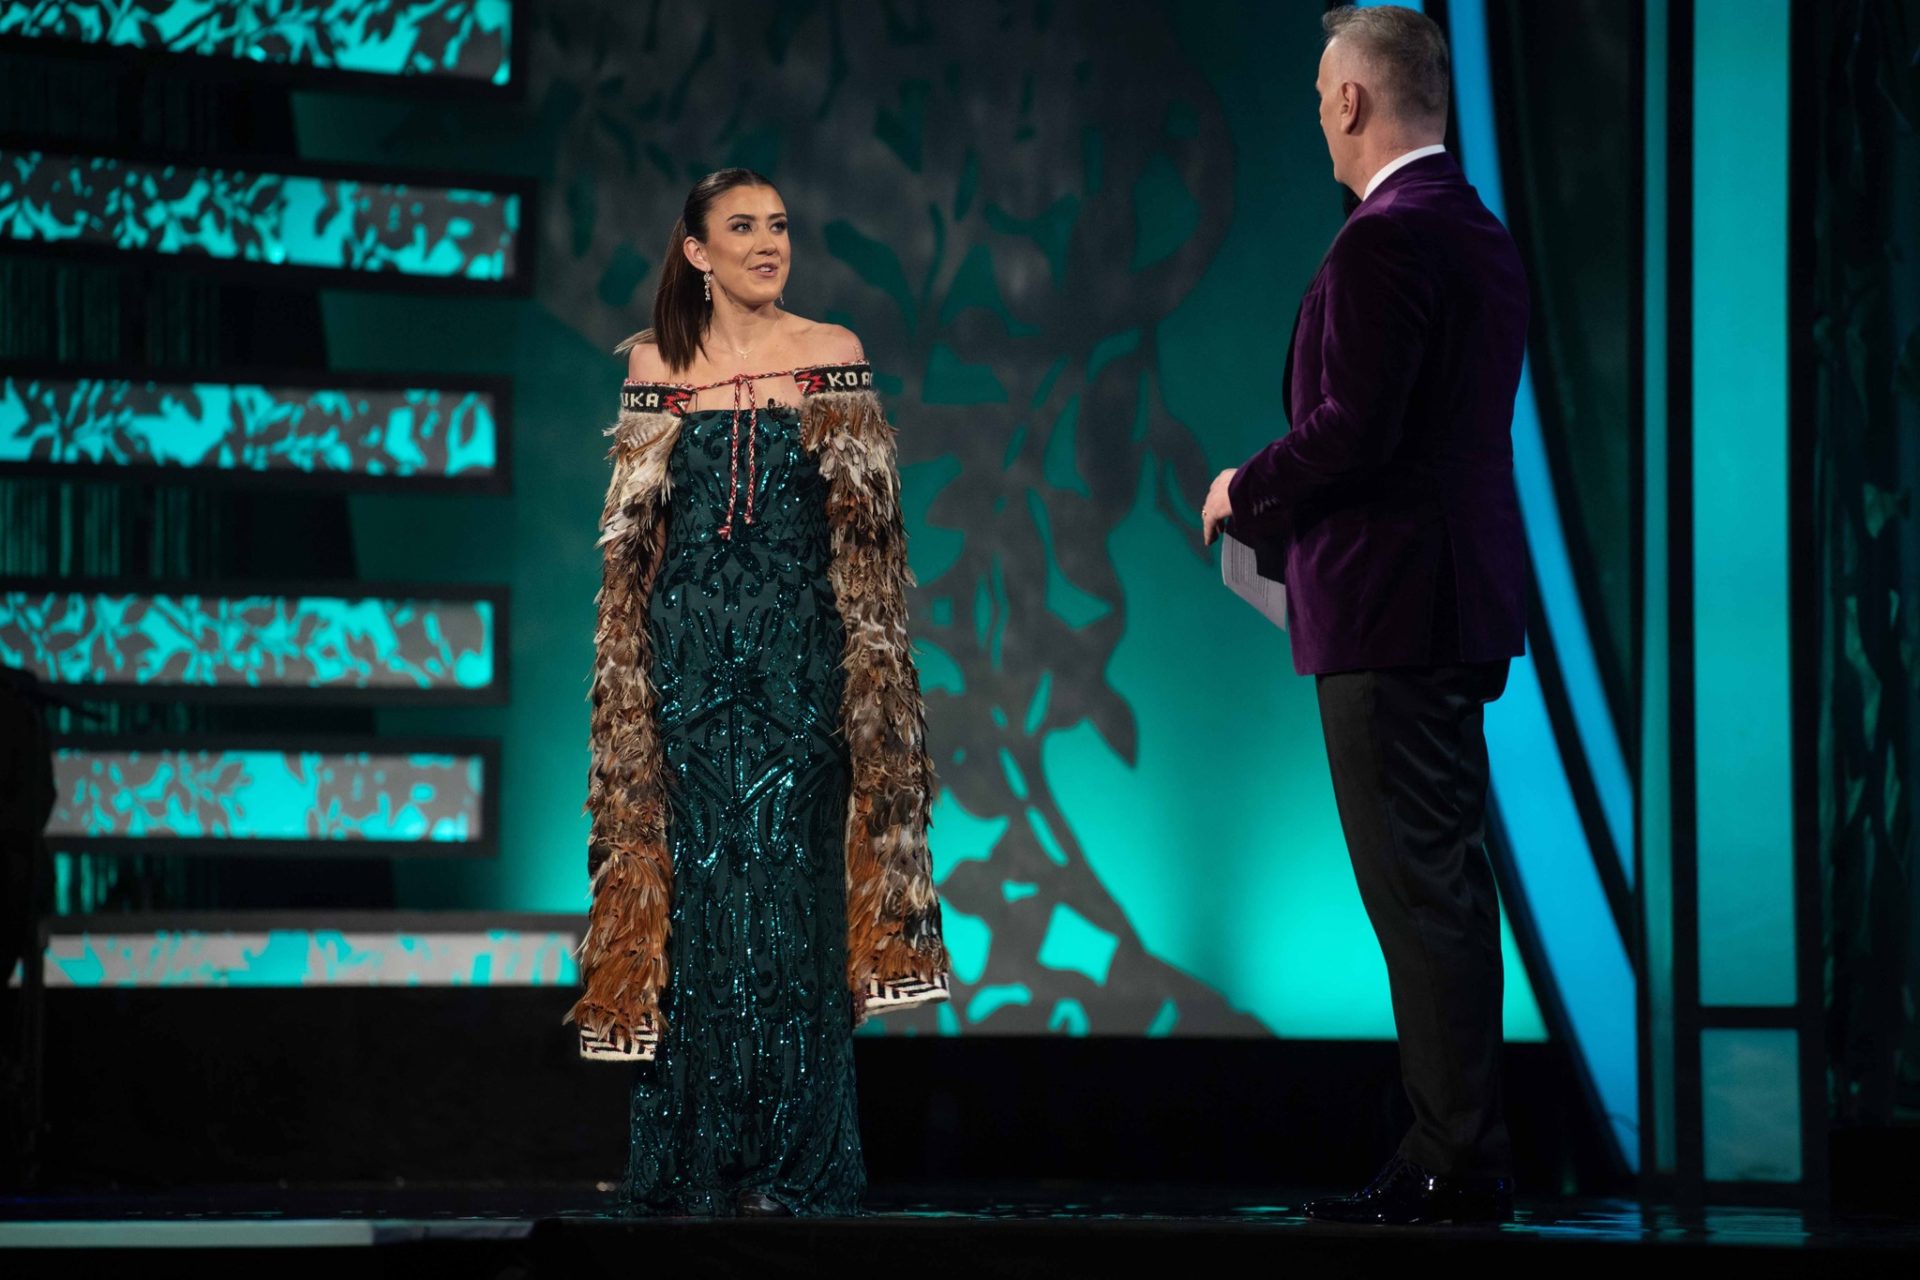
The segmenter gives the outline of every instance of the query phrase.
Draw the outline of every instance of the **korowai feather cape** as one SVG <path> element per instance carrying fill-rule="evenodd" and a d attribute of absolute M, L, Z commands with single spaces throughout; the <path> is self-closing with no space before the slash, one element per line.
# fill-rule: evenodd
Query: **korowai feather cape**
<path fill-rule="evenodd" d="M 851 778 L 846 826 L 847 977 L 858 1021 L 872 1014 L 947 998 L 949 969 L 927 840 L 934 777 L 925 742 L 924 706 L 906 627 L 905 592 L 910 585 L 893 431 L 872 388 L 871 369 L 860 363 L 791 371 L 803 391 L 802 438 L 826 481 L 832 584 L 844 626 L 846 678 L 840 725 L 849 749 Z M 566 1018 L 580 1027 L 582 1055 L 595 1059 L 650 1060 L 664 1030 L 659 1004 L 667 978 L 672 874 L 664 759 L 656 723 L 647 606 L 665 548 L 670 490 L 667 462 L 698 387 L 628 383 L 623 386 L 620 417 L 610 430 L 612 475 L 601 520 L 603 559 L 590 698 L 589 859 L 591 905 L 579 960 L 584 990 Z"/>

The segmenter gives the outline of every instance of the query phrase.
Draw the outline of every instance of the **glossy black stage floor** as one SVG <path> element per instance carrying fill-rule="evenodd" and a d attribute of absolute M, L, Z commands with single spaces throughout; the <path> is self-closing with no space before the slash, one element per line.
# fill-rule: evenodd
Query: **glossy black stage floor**
<path fill-rule="evenodd" d="M 1716 1209 L 1689 1216 L 1623 1199 L 1524 1204 L 1519 1221 L 1499 1230 L 1337 1228 L 1303 1220 L 1297 1193 L 1132 1188 L 1117 1190 L 1050 1185 L 879 1189 L 870 1199 L 871 1215 L 857 1219 L 717 1220 L 622 1218 L 605 1188 L 313 1191 L 251 1188 L 168 1196 L 76 1196 L 8 1200 L 0 1210 L 0 1275 L 151 1275 L 568 1277 L 644 1275 L 786 1277 L 1093 1276 L 1287 1268 L 1303 1274 L 1422 1276 L 1550 1270 L 1558 1275 L 1629 1268 L 1638 1280 L 1657 1275 L 1698 1275 L 1704 1267 L 1733 1277 L 1914 1275 L 1920 1260 L 1920 1218 L 1814 1217 L 1787 1210 Z"/>
<path fill-rule="evenodd" d="M 1558 1271 L 1631 1267 L 1637 1280 L 1719 1265 L 1731 1276 L 1920 1274 L 1920 1154 L 1909 1145 L 1835 1144 L 1835 1187 L 1849 1205 L 1886 1207 L 1911 1219 L 1721 1210 L 1688 1217 L 1626 1199 L 1632 1178 L 1609 1165 L 1571 1069 L 1553 1043 L 1509 1045 L 1508 1098 L 1523 1204 L 1522 1220 L 1503 1231 L 1357 1231 L 1304 1222 L 1297 1210 L 1307 1194 L 1363 1183 L 1406 1124 L 1393 1045 L 1381 1042 L 887 1037 L 857 1041 L 871 1215 L 859 1219 L 743 1222 L 621 1218 L 604 1182 L 625 1164 L 628 1073 L 581 1062 L 558 1023 L 564 995 L 548 989 L 319 989 L 283 990 L 69 990 L 48 1005 L 45 1135 L 34 1198 L 0 1198 L 0 1278 L 182 1275 L 563 1277 L 832 1276 L 836 1279 L 1131 1275 L 1149 1268 L 1208 1279 L 1230 1267 L 1427 1278 L 1439 1265 Z M 124 1049 L 102 1056 L 101 1027 Z"/>

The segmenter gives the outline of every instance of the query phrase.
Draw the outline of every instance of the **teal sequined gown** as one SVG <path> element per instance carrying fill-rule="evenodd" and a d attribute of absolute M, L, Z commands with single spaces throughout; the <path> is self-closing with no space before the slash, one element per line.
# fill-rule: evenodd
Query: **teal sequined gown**
<path fill-rule="evenodd" d="M 784 407 L 741 413 L 736 450 L 732 410 L 687 413 L 668 462 L 671 487 L 666 548 L 649 609 L 659 729 L 666 759 L 673 882 L 664 1033 L 655 1062 L 640 1065 L 632 1096 L 628 1205 L 639 1212 L 731 1215 L 740 1192 L 759 1192 L 799 1214 L 855 1214 L 865 1185 L 854 1080 L 851 1000 L 845 976 L 845 830 L 851 769 L 841 732 L 843 630 L 831 582 L 825 482 L 801 441 L 798 411 Z"/>

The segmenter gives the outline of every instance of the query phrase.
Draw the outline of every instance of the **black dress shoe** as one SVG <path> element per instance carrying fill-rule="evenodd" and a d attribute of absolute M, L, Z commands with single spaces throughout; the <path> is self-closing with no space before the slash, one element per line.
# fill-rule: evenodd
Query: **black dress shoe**
<path fill-rule="evenodd" d="M 1305 1206 L 1306 1217 L 1318 1221 L 1365 1225 L 1497 1225 L 1514 1219 L 1511 1179 L 1490 1177 L 1457 1177 L 1432 1174 L 1411 1161 L 1397 1156 L 1356 1196 L 1313 1200 Z"/>
<path fill-rule="evenodd" d="M 742 1216 L 785 1217 L 793 1216 L 792 1211 L 774 1199 L 758 1192 L 741 1192 L 736 1199 L 737 1212 Z"/>

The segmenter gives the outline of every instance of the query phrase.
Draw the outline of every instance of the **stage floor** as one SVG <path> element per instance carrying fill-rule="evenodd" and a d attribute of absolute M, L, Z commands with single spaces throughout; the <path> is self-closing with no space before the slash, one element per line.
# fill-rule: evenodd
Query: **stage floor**
<path fill-rule="evenodd" d="M 860 1218 L 744 1221 L 621 1217 L 608 1189 L 571 1187 L 290 1190 L 251 1187 L 180 1194 L 14 1198 L 0 1203 L 0 1273 L 84 1275 L 109 1266 L 126 1274 L 295 1274 L 420 1275 L 422 1267 L 481 1276 L 636 1274 L 783 1276 L 872 1274 L 1054 1276 L 1245 1264 L 1330 1269 L 1336 1274 L 1503 1264 L 1632 1267 L 1637 1276 L 1693 1273 L 1702 1265 L 1738 1265 L 1741 1276 L 1913 1274 L 1920 1251 L 1920 1218 L 1819 1217 L 1780 1209 L 1713 1209 L 1693 1216 L 1629 1200 L 1524 1202 L 1517 1223 L 1496 1230 L 1339 1228 L 1308 1222 L 1299 1215 L 1300 1193 L 1162 1188 L 1101 1189 L 1054 1184 L 1016 1187 L 889 1188 L 870 1196 L 871 1214 Z"/>

